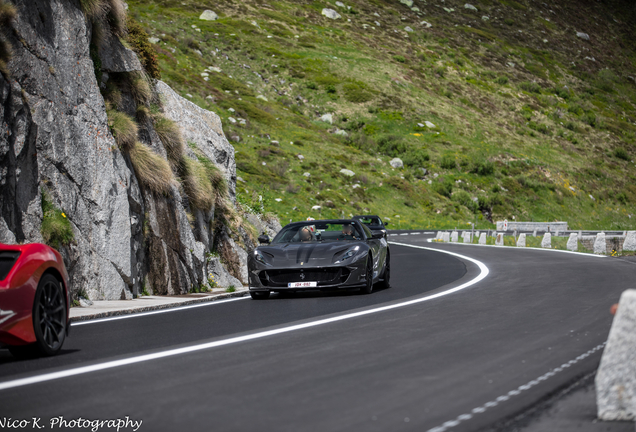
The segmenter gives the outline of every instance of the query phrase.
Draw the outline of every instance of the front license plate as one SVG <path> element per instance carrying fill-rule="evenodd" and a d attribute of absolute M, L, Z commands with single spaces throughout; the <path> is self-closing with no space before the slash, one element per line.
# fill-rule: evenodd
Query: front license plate
<path fill-rule="evenodd" d="M 295 283 L 288 283 L 288 287 L 293 288 L 315 287 L 317 286 L 317 282 L 297 282 Z"/>

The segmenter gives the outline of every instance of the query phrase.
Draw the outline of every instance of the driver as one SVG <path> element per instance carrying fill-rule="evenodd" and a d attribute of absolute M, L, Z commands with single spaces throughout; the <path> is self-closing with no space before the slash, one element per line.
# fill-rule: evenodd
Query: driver
<path fill-rule="evenodd" d="M 343 227 L 342 232 L 337 239 L 342 240 L 347 240 L 358 239 L 355 235 L 355 231 L 352 225 L 350 224 L 347 224 L 343 225 Z"/>
<path fill-rule="evenodd" d="M 313 234 L 310 229 L 309 227 L 303 227 L 300 232 L 300 241 L 303 242 L 309 242 L 313 240 Z"/>

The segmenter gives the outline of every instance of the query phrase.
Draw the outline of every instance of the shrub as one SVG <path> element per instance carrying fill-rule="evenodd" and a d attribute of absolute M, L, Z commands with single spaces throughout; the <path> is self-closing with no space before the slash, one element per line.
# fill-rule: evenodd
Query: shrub
<path fill-rule="evenodd" d="M 523 90 L 532 93 L 540 93 L 541 89 L 540 85 L 534 82 L 523 82 L 519 84 L 519 87 Z"/>
<path fill-rule="evenodd" d="M 442 182 L 437 182 L 432 185 L 434 191 L 440 195 L 449 198 L 451 197 L 453 187 L 451 182 L 449 181 L 446 181 Z"/>
<path fill-rule="evenodd" d="M 404 154 L 402 158 L 404 165 L 412 167 L 422 167 L 425 162 L 429 161 L 430 157 L 428 153 L 423 149 L 412 149 L 408 151 Z"/>
<path fill-rule="evenodd" d="M 570 97 L 570 92 L 568 89 L 562 88 L 555 88 L 553 91 L 556 95 L 566 100 L 568 100 Z"/>
<path fill-rule="evenodd" d="M 317 87 L 316 83 L 312 82 L 308 82 L 306 85 L 306 88 L 313 90 L 316 90 L 317 88 Z"/>
<path fill-rule="evenodd" d="M 590 112 L 587 112 L 583 117 L 583 121 L 589 125 L 593 127 L 597 127 L 599 125 L 599 121 L 597 117 L 594 113 Z"/>
<path fill-rule="evenodd" d="M 391 135 L 387 135 L 381 137 L 377 140 L 378 150 L 382 153 L 392 157 L 398 156 L 405 152 L 408 148 L 407 144 L 402 141 L 399 137 Z"/>
<path fill-rule="evenodd" d="M 133 165 L 136 176 L 141 184 L 153 192 L 167 194 L 175 183 L 173 175 L 168 162 L 146 145 L 136 141 L 129 151 L 130 158 Z"/>
<path fill-rule="evenodd" d="M 215 192 L 212 184 L 207 174 L 205 166 L 197 159 L 193 159 L 185 155 L 182 160 L 183 174 L 182 179 L 185 192 L 189 199 L 192 207 L 202 210 L 207 211 L 214 205 L 215 199 Z"/>
<path fill-rule="evenodd" d="M 183 140 L 179 126 L 174 122 L 161 115 L 157 115 L 155 119 L 154 128 L 166 150 L 167 157 L 174 171 L 177 171 L 178 165 L 182 159 L 185 151 Z"/>
<path fill-rule="evenodd" d="M 486 176 L 494 174 L 495 166 L 493 162 L 486 160 L 480 160 L 476 161 L 473 161 L 470 171 L 471 172 L 482 176 Z"/>
<path fill-rule="evenodd" d="M 41 233 L 45 243 L 51 246 L 59 249 L 63 245 L 69 245 L 74 239 L 74 235 L 71 224 L 65 213 L 54 205 L 47 193 L 43 191 L 41 197 L 41 201 L 43 216 L 41 228 Z"/>
<path fill-rule="evenodd" d="M 548 126 L 542 123 L 536 123 L 531 121 L 530 123 L 529 121 L 528 127 L 532 129 L 545 135 L 550 135 L 550 130 Z"/>
<path fill-rule="evenodd" d="M 126 114 L 112 109 L 107 110 L 108 124 L 112 134 L 117 144 L 122 151 L 129 151 L 136 142 L 138 133 L 138 127 L 134 120 Z"/>
<path fill-rule="evenodd" d="M 509 80 L 507 77 L 503 76 L 496 78 L 495 82 L 498 84 L 503 85 L 507 84 Z"/>
<path fill-rule="evenodd" d="M 466 191 L 460 190 L 452 195 L 452 200 L 464 206 L 473 212 L 477 210 L 477 203 L 474 202 L 471 197 Z"/>
<path fill-rule="evenodd" d="M 344 95 L 346 100 L 353 103 L 362 103 L 367 102 L 373 99 L 372 93 L 367 90 L 365 86 L 359 83 L 348 83 L 343 86 Z"/>
<path fill-rule="evenodd" d="M 627 205 L 628 201 L 628 197 L 627 196 L 624 192 L 621 192 L 616 195 L 616 199 L 621 203 L 624 205 Z"/>
<path fill-rule="evenodd" d="M 153 46 L 148 41 L 149 35 L 136 20 L 129 16 L 127 16 L 127 22 L 128 34 L 126 38 L 127 42 L 131 45 L 133 49 L 137 54 L 144 68 L 150 77 L 154 79 L 160 79 L 161 75 L 156 52 Z M 90 2 L 98 0 L 81 0 L 84 1 Z"/>
<path fill-rule="evenodd" d="M 337 91 L 334 85 L 332 84 L 328 84 L 325 89 L 327 93 L 331 94 L 335 94 Z"/>
<path fill-rule="evenodd" d="M 442 158 L 440 161 L 440 166 L 445 169 L 455 169 L 457 165 L 456 166 L 456 161 L 454 156 L 449 154 L 445 155 L 444 154 Z"/>
<path fill-rule="evenodd" d="M 630 160 L 630 157 L 627 151 L 623 148 L 616 148 L 613 153 L 615 157 L 616 157 L 623 160 L 628 161 Z"/>
<path fill-rule="evenodd" d="M 405 63 L 406 61 L 405 57 L 400 55 L 396 55 L 392 57 L 394 60 L 401 63 Z"/>

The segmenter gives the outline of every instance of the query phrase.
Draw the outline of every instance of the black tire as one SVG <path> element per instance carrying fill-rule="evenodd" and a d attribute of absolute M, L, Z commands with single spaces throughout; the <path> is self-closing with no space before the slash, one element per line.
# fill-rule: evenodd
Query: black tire
<path fill-rule="evenodd" d="M 390 288 L 390 255 L 387 251 L 386 261 L 385 264 L 385 268 L 382 281 L 380 282 L 379 286 L 384 289 Z"/>
<path fill-rule="evenodd" d="M 29 345 L 10 347 L 10 352 L 15 356 L 21 358 L 29 358 L 37 356 L 51 356 L 57 354 L 61 349 L 64 343 L 67 331 L 67 317 L 66 298 L 61 285 L 57 278 L 50 274 L 46 274 L 41 279 L 35 294 L 32 318 L 36 342 Z"/>
<path fill-rule="evenodd" d="M 370 252 L 367 257 L 366 270 L 366 285 L 360 288 L 360 293 L 365 295 L 371 293 L 373 289 L 373 258 Z"/>
<path fill-rule="evenodd" d="M 252 299 L 257 300 L 263 300 L 268 299 L 270 295 L 270 291 L 250 291 L 250 295 Z"/>

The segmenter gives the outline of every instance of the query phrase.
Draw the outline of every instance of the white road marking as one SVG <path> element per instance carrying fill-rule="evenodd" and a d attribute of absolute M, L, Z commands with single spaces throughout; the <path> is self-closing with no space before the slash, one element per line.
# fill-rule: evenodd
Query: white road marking
<path fill-rule="evenodd" d="M 201 307 L 223 304 L 229 302 L 230 302 L 252 298 L 248 295 L 243 297 L 233 298 L 225 300 L 216 300 L 178 307 L 168 308 L 145 312 L 132 312 L 124 315 L 120 315 L 109 317 L 77 321 L 71 323 L 71 326 L 76 326 L 99 323 L 124 319 L 141 317 L 145 316 L 158 314 L 178 311 Z"/>
<path fill-rule="evenodd" d="M 470 413 L 463 414 L 459 415 L 456 419 L 448 421 L 439 426 L 430 429 L 426 432 L 444 432 L 458 425 L 462 422 L 471 419 L 476 414 L 480 414 L 484 412 L 488 409 L 496 406 L 500 403 L 509 400 L 511 397 L 516 396 L 523 392 L 528 390 L 543 381 L 553 376 L 602 349 L 607 344 L 604 341 L 603 343 L 591 349 L 585 353 L 566 363 L 527 383 L 518 387 L 517 389 L 509 391 L 506 395 L 499 396 L 495 400 L 490 401 L 479 407 L 472 409 Z"/>
<path fill-rule="evenodd" d="M 422 303 L 458 292 L 474 285 L 488 276 L 490 270 L 481 261 L 449 251 L 425 247 L 391 242 L 397 245 L 443 253 L 461 258 L 477 265 L 481 272 L 473 279 L 453 288 L 441 292 L 416 299 L 394 304 L 319 320 L 241 336 L 169 350 L 86 366 L 74 368 L 2 382 L 0 382 L 0 391 L 84 374 L 129 365 L 190 353 L 268 337 L 337 322 Z"/>
<path fill-rule="evenodd" d="M 547 248 L 525 247 L 506 246 L 492 245 L 486 245 L 470 243 L 456 242 L 436 242 L 436 243 L 457 245 L 474 246 L 486 247 L 501 248 L 506 248 L 514 250 L 533 250 L 548 251 L 566 253 L 586 256 L 589 257 L 606 258 L 606 255 L 601 255 L 579 252 Z M 427 239 L 427 243 L 431 243 L 435 241 L 435 239 Z"/>

